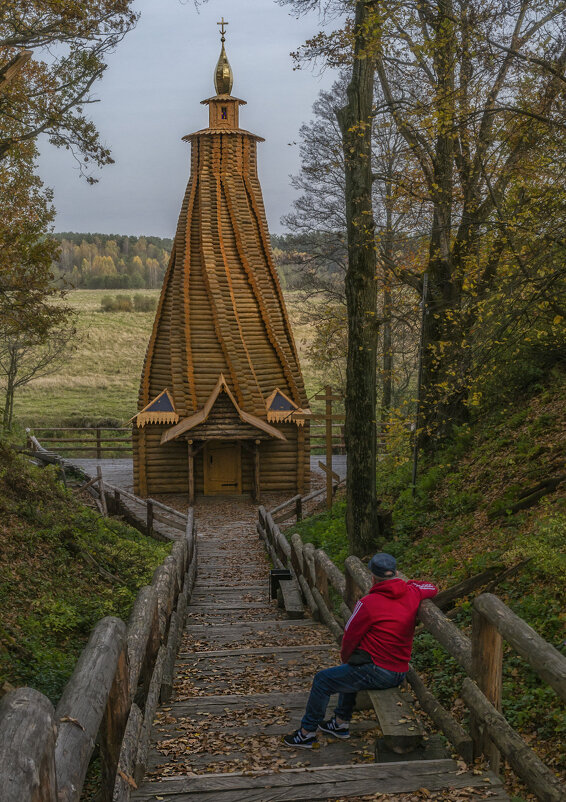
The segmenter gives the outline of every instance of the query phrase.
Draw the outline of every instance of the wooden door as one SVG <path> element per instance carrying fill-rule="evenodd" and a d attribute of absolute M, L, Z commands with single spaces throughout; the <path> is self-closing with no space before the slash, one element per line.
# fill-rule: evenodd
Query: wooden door
<path fill-rule="evenodd" d="M 222 494 L 241 494 L 241 454 L 240 445 L 235 443 L 206 443 L 204 455 L 204 489 L 205 495 Z"/>

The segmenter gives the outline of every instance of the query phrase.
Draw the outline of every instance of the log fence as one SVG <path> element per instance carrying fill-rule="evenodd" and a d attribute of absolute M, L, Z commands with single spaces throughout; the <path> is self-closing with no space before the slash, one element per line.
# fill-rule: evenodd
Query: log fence
<path fill-rule="evenodd" d="M 133 454 L 131 427 L 98 427 L 34 427 L 29 433 L 33 432 L 34 436 L 41 435 L 41 442 L 49 444 L 49 449 L 65 455 L 72 453 L 76 455 L 82 454 L 100 459 L 110 453 Z"/>
<path fill-rule="evenodd" d="M 185 516 L 184 535 L 174 543 L 171 553 L 155 571 L 151 584 L 139 590 L 128 624 L 115 617 L 104 618 L 96 625 L 55 710 L 47 697 L 29 687 L 9 691 L 0 702 L 0 785 L 3 802 L 78 802 L 96 743 L 100 752 L 102 772 L 99 797 L 102 802 L 128 802 L 132 790 L 145 774 L 152 722 L 159 701 L 168 701 L 171 695 L 173 667 L 184 625 L 188 604 L 196 576 L 197 546 L 193 509 Z"/>
<path fill-rule="evenodd" d="M 325 487 L 303 496 L 299 495 L 294 496 L 269 511 L 275 523 L 279 524 L 293 519 L 297 522 L 302 520 L 305 509 L 305 505 L 318 498 L 326 498 L 327 494 L 327 488 Z M 345 478 L 341 480 L 333 480 L 332 487 L 332 497 L 335 495 L 337 490 L 345 484 L 346 480 Z"/>
<path fill-rule="evenodd" d="M 411 665 L 406 678 L 420 705 L 460 755 L 468 762 L 482 754 L 488 759 L 493 770 L 498 771 L 501 754 L 520 778 L 541 802 L 565 802 L 566 796 L 563 784 L 510 725 L 501 713 L 503 641 L 507 642 L 562 699 L 566 699 L 566 657 L 541 637 L 492 593 L 484 592 L 474 599 L 471 639 L 467 637 L 441 610 L 432 599 L 421 602 L 418 617 L 421 623 L 468 674 L 463 682 L 461 696 L 471 713 L 470 734 L 439 702 Z M 337 641 L 341 641 L 344 625 L 356 603 L 372 586 L 371 573 L 356 556 L 346 558 L 344 572 L 340 571 L 323 550 L 303 541 L 296 532 L 288 540 L 275 521 L 275 514 L 282 506 L 270 512 L 259 506 L 257 531 L 276 567 L 289 569 L 298 583 L 306 605 L 315 619 L 323 621 L 331 630 Z M 477 587 L 479 582 L 461 583 L 465 594 L 470 586 Z M 483 578 L 488 586 L 494 575 L 489 571 Z M 443 597 L 453 599 L 455 591 L 451 589 Z"/>
<path fill-rule="evenodd" d="M 185 514 L 154 499 L 143 499 L 124 489 L 104 481 L 101 467 L 97 465 L 97 476 L 90 478 L 82 468 L 48 450 L 32 435 L 28 434 L 27 441 L 28 447 L 33 456 L 45 463 L 56 463 L 63 469 L 68 468 L 86 480 L 76 491 L 87 491 L 94 499 L 101 514 L 105 516 L 109 513 L 122 516 L 125 520 L 151 537 L 164 541 L 177 539 L 178 533 L 185 531 L 186 519 Z M 155 527 L 156 523 L 165 525 L 160 527 Z"/>

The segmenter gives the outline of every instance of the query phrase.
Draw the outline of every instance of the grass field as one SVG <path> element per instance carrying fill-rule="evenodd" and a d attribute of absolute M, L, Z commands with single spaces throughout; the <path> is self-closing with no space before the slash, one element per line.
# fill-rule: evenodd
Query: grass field
<path fill-rule="evenodd" d="M 49 426 L 105 424 L 125 424 L 137 411 L 137 396 L 143 360 L 156 312 L 101 312 L 101 300 L 104 295 L 133 295 L 132 291 L 76 290 L 69 294 L 67 301 L 78 313 L 77 323 L 79 338 L 76 350 L 70 354 L 65 364 L 57 373 L 36 380 L 18 391 L 15 398 L 15 421 L 22 426 Z M 298 348 L 303 353 L 309 335 L 309 326 L 298 325 L 293 293 L 287 293 L 286 299 Z M 324 384 L 324 379 L 302 356 L 302 367 L 309 397 Z M 159 290 L 136 290 L 135 294 L 159 298 Z"/>

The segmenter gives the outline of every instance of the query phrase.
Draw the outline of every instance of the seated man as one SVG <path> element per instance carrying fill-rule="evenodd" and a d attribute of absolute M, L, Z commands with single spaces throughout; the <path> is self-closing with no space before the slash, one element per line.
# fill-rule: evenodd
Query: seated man
<path fill-rule="evenodd" d="M 341 651 L 342 665 L 322 670 L 315 675 L 301 727 L 283 739 L 286 746 L 311 748 L 316 739 L 317 729 L 341 739 L 349 738 L 349 725 L 358 690 L 384 689 L 398 686 L 403 680 L 408 669 L 418 608 L 422 599 L 434 597 L 439 590 L 432 584 L 412 581 L 406 582 L 396 576 L 396 560 L 391 554 L 377 553 L 367 564 L 373 575 L 374 583 L 369 593 L 358 601 L 344 629 Z M 338 704 L 331 719 L 323 721 L 331 694 L 339 693 Z"/>

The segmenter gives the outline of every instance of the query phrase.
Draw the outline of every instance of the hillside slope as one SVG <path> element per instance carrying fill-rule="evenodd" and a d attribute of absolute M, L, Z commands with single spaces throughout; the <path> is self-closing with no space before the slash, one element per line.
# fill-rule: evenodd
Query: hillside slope
<path fill-rule="evenodd" d="M 31 685 L 56 702 L 95 623 L 104 616 L 115 615 L 126 620 L 139 588 L 150 581 L 154 568 L 163 561 L 169 550 L 169 545 L 158 543 L 115 519 L 104 519 L 83 504 L 59 483 L 55 468 L 37 469 L 6 445 L 0 443 L 0 610 L 0 689 L 5 681 L 15 685 Z"/>
<path fill-rule="evenodd" d="M 434 581 L 443 589 L 493 566 L 519 568 L 493 591 L 556 648 L 566 654 L 564 588 L 566 572 L 566 372 L 557 366 L 542 385 L 538 384 L 506 406 L 477 417 L 473 424 L 459 429 L 444 450 L 422 464 L 414 498 L 410 487 L 411 461 L 393 454 L 378 464 L 378 492 L 384 506 L 394 512 L 391 536 L 375 547 L 394 553 L 404 573 Z M 566 757 L 561 747 L 566 729 L 566 710 L 552 690 L 543 684 L 521 659 L 506 648 L 504 663 L 504 714 L 556 771 L 566 771 Z M 438 697 L 462 717 L 464 704 L 456 698 L 462 672 L 430 635 L 424 633 L 415 640 L 414 664 L 426 676 Z M 347 554 L 343 501 L 338 501 L 332 511 L 292 527 L 288 532 L 299 531 L 303 539 L 325 549 L 340 564 Z M 472 598 L 459 600 L 454 618 L 458 626 L 469 632 Z"/>

